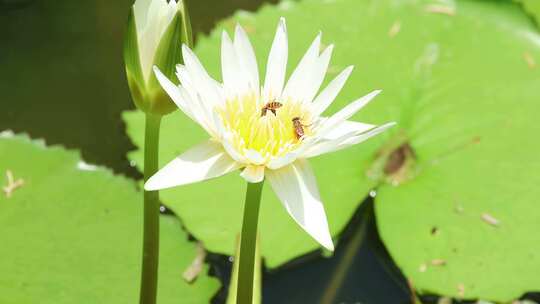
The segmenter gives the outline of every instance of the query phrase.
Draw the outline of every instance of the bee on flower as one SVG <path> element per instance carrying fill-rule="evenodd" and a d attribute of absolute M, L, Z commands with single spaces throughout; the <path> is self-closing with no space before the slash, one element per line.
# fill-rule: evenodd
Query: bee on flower
<path fill-rule="evenodd" d="M 285 20 L 281 18 L 268 58 L 264 83 L 260 85 L 258 65 L 253 49 L 245 32 L 240 25 L 236 27 L 233 41 L 225 31 L 222 36 L 221 56 L 223 84 L 210 77 L 194 53 L 186 45 L 182 47 L 184 65 L 177 65 L 177 76 L 181 85 L 176 85 L 158 69 L 154 68 L 158 81 L 178 107 L 208 133 L 210 139 L 195 146 L 174 159 L 146 182 L 145 189 L 150 191 L 193 183 L 217 177 L 241 169 L 241 176 L 251 184 L 267 180 L 288 212 L 303 229 L 324 247 L 330 250 L 334 248 L 314 174 L 308 162 L 309 158 L 350 147 L 384 131 L 395 124 L 389 123 L 379 126 L 347 120 L 381 92 L 376 90 L 354 101 L 330 117 L 323 116 L 323 112 L 328 108 L 343 87 L 353 68 L 347 67 L 319 93 L 319 91 L 327 71 L 333 49 L 332 44 L 321 52 L 321 34 L 317 36 L 288 80 L 285 80 L 288 52 L 288 40 Z"/>

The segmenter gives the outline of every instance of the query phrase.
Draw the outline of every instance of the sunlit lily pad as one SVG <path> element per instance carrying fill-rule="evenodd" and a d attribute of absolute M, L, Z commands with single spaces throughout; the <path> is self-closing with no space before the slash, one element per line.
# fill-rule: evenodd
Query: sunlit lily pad
<path fill-rule="evenodd" d="M 397 264 L 420 292 L 441 294 L 461 298 L 482 298 L 503 303 L 517 298 L 527 291 L 538 290 L 540 281 L 536 271 L 540 266 L 540 238 L 534 231 L 540 230 L 540 210 L 537 205 L 539 194 L 540 145 L 536 139 L 540 131 L 537 121 L 540 114 L 540 70 L 532 63 L 540 58 L 540 36 L 530 18 L 515 3 L 500 1 L 439 1 L 435 4 L 416 5 L 406 1 L 373 1 L 356 11 L 368 12 L 357 22 L 358 27 L 370 27 L 364 35 L 378 35 L 380 40 L 360 45 L 367 45 L 367 50 L 360 47 L 358 53 L 362 66 L 369 71 L 378 71 L 369 81 L 379 82 L 392 96 L 385 95 L 382 102 L 374 103 L 367 114 L 379 118 L 379 111 L 394 111 L 402 131 L 374 156 L 375 162 L 363 170 L 381 182 L 375 204 L 378 227 L 383 240 Z M 362 41 L 367 39 L 355 35 L 351 40 Z M 393 151 L 390 158 L 381 157 Z M 400 31 L 393 30 L 398 23 Z M 386 28 L 378 23 L 386 23 Z"/>
<path fill-rule="evenodd" d="M 0 192 L 0 303 L 136 303 L 138 299 L 142 240 L 142 196 L 134 182 L 122 177 L 113 175 L 110 171 L 83 163 L 77 152 L 67 151 L 59 147 L 47 147 L 41 142 L 31 141 L 27 137 L 17 136 L 5 132 L 0 134 L 0 183 L 9 189 Z M 159 303 L 204 303 L 209 301 L 219 287 L 217 279 L 208 277 L 206 266 L 191 286 L 181 276 L 196 256 L 196 245 L 189 241 L 178 220 L 170 216 L 161 216 L 161 251 L 158 299 Z M 5 175 L 10 175 L 11 183 Z"/>

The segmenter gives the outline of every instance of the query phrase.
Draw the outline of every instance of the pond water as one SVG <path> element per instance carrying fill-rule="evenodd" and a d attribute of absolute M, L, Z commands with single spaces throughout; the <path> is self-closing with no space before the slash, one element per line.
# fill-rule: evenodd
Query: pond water
<path fill-rule="evenodd" d="M 0 0 L 0 64 L 1 68 L 0 89 L 2 93 L 0 117 L 0 130 L 10 129 L 16 132 L 25 132 L 34 138 L 44 138 L 49 145 L 59 144 L 68 148 L 80 150 L 85 161 L 113 168 L 115 172 L 139 179 L 141 174 L 129 164 L 125 153 L 135 148 L 126 135 L 120 116 L 122 111 L 133 108 L 125 79 L 122 55 L 123 36 L 130 0 L 91 0 L 84 1 L 62 0 L 49 1 L 27 0 Z M 276 270 L 264 274 L 263 301 L 268 303 L 409 303 L 410 296 L 406 282 L 388 256 L 377 234 L 372 215 L 372 200 L 368 200 L 352 219 L 333 257 L 324 258 L 316 254 L 303 257 Z M 194 32 L 199 35 L 209 32 L 215 23 L 238 9 L 255 10 L 263 4 L 278 1 L 242 0 L 198 0 L 190 3 Z M 226 256 L 211 255 L 212 272 L 227 284 L 231 264 Z M 222 290 L 214 299 L 214 303 L 223 303 L 226 291 Z"/>

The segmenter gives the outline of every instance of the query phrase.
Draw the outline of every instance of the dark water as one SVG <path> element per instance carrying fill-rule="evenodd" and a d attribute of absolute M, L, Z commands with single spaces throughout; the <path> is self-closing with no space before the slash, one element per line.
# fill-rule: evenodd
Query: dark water
<path fill-rule="evenodd" d="M 125 80 L 122 56 L 122 42 L 130 0 L 0 0 L 0 107 L 0 130 L 10 129 L 16 132 L 27 132 L 34 138 L 45 138 L 48 144 L 60 144 L 66 147 L 80 150 L 86 161 L 110 167 L 117 172 L 136 178 L 141 174 L 129 165 L 125 153 L 135 148 L 126 135 L 120 116 L 122 111 L 133 108 Z M 392 263 L 377 235 L 370 202 L 366 202 L 357 212 L 344 234 L 333 258 L 324 258 L 315 253 L 296 260 L 272 272 L 264 274 L 263 298 L 265 303 L 408 303 L 410 298 L 406 282 Z M 193 26 L 196 33 L 208 32 L 218 20 L 227 16 L 238 9 L 255 10 L 264 2 L 278 2 L 255 0 L 193 0 L 190 4 Z M 227 284 L 230 268 L 227 257 L 213 254 L 209 259 L 212 265 L 212 272 Z M 214 298 L 214 303 L 224 303 L 226 289 Z"/>

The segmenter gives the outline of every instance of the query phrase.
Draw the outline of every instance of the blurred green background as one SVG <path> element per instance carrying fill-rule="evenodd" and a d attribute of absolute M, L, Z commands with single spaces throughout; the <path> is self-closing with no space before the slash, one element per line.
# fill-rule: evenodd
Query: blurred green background
<path fill-rule="evenodd" d="M 231 20 L 240 20 L 256 32 L 251 34 L 256 49 L 267 48 L 279 13 L 292 16 L 288 21 L 291 34 L 302 48 L 320 28 L 325 34 L 325 42 L 337 41 L 335 60 L 338 64 L 357 63 L 357 70 L 340 103 L 378 85 L 384 86 L 385 94 L 378 105 L 368 107 L 361 118 L 374 123 L 397 119 L 401 129 L 387 142 L 377 141 L 358 156 L 361 169 L 377 171 L 378 151 L 392 155 L 396 145 L 410 144 L 416 153 L 413 182 L 391 188 L 394 176 L 365 183 L 360 191 L 371 191 L 371 196 L 352 198 L 362 203 L 343 225 L 335 256 L 325 257 L 315 250 L 264 272 L 263 303 L 408 303 L 412 302 L 411 285 L 401 272 L 420 281 L 419 291 L 425 303 L 437 303 L 439 294 L 453 296 L 459 293 L 453 279 L 471 269 L 482 269 L 485 273 L 470 273 L 471 278 L 486 277 L 479 293 L 497 299 L 506 297 L 499 290 L 524 290 L 525 297 L 540 302 L 540 296 L 528 287 L 537 282 L 538 249 L 537 234 L 540 216 L 536 203 L 540 147 L 534 136 L 539 130 L 534 118 L 540 116 L 540 38 L 538 28 L 539 1 L 484 0 L 428 1 L 397 0 L 369 1 L 325 0 L 286 1 L 238 0 L 192 0 L 189 4 L 198 50 L 211 73 L 216 74 L 218 29 L 230 29 Z M 81 152 L 81 158 L 87 163 L 108 167 L 132 181 L 142 178 L 135 161 L 137 136 L 126 129 L 121 112 L 134 109 L 126 83 L 122 54 L 123 38 L 130 1 L 82 0 L 0 0 L 0 131 L 8 130 Z M 218 251 L 207 255 L 210 276 L 219 279 L 220 285 L 204 276 L 196 283 L 214 303 L 224 303 L 231 267 L 229 256 Z M 41 209 L 25 205 L 24 211 L 0 207 L 1 239 L 9 239 L 8 231 L 32 243 L 32 234 L 17 235 L 26 215 L 43 211 L 43 217 L 49 217 L 46 205 Z M 423 257 L 452 252 L 458 249 L 468 253 L 454 257 L 461 265 L 440 275 L 426 278 L 417 270 Z M 23 167 L 42 160 L 39 153 L 25 153 L 25 143 L 9 144 L 0 147 L 0 170 L 9 169 L 16 152 L 27 158 L 15 163 Z M 26 283 L 12 281 L 28 274 L 8 260 L 0 264 L 0 289 L 24 293 Z M 494 230 L 476 217 L 488 207 L 498 212 L 502 228 Z M 172 193 L 165 201 L 164 214 L 170 215 L 179 210 Z M 426 2 L 443 7 L 458 7 L 457 12 L 424 10 Z M 118 250 L 138 247 L 126 236 Z M 466 207 L 466 219 L 456 219 L 454 207 L 459 208 Z M 79 205 L 62 205 L 58 208 L 73 208 L 74 217 L 85 209 Z M 44 157 L 43 180 L 47 180 L 48 165 L 57 163 Z M 127 116 L 132 131 L 138 128 L 136 117 Z M 170 223 L 171 236 L 181 230 L 177 222 Z M 15 255 L 0 244 L 0 257 Z M 123 182 L 105 175 L 103 184 Z M 55 273 L 52 269 L 43 279 L 55 282 Z M 7 303 L 22 303 L 14 298 L 0 296 Z M 440 230 L 442 242 L 429 243 Z M 479 150 L 469 149 L 469 142 L 478 143 Z M 495 269 L 505 278 L 497 278 L 489 269 Z M 180 243 L 187 238 L 182 234 L 173 241 Z M 305 12 L 295 8 L 294 3 L 302 3 Z M 60 285 L 58 293 L 74 288 Z M 169 276 L 179 279 L 181 275 L 177 270 Z M 355 24 L 340 24 L 342 20 L 354 20 Z M 188 303 L 205 303 L 193 297 Z M 190 249 L 194 249 L 195 239 L 190 237 Z M 501 201 L 513 202 L 499 209 Z M 54 299 L 44 299 L 43 303 L 56 303 Z M 331 34 L 348 33 L 351 38 Z M 176 265 L 172 257 L 165 265 Z M 258 12 L 254 15 L 239 13 L 244 11 Z M 54 197 L 53 190 L 42 195 Z M 76 162 L 77 156 L 70 155 L 70 161 Z M 513 224 L 516 230 L 503 230 Z M 466 154 L 453 153 L 462 148 Z M 466 291 L 476 288 L 471 283 Z M 129 210 L 129 204 L 119 204 Z"/>

